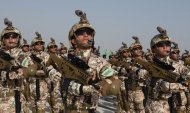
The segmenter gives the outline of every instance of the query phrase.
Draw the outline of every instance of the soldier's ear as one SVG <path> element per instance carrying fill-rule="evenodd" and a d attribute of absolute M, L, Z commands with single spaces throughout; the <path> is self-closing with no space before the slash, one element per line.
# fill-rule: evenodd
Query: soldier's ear
<path fill-rule="evenodd" d="M 71 42 L 72 44 L 76 44 L 76 39 L 72 39 Z"/>

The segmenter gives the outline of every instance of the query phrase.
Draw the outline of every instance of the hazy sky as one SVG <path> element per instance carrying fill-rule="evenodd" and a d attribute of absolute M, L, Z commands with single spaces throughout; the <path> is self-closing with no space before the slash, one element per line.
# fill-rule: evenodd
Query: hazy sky
<path fill-rule="evenodd" d="M 0 29 L 2 30 L 5 26 L 3 21 L 5 17 L 9 18 L 13 23 L 13 25 L 21 30 L 22 36 L 30 42 L 36 36 L 34 32 L 39 31 L 46 42 L 46 44 L 50 42 L 50 37 L 54 37 L 57 43 L 62 42 L 69 47 L 68 37 L 68 33 L 72 25 L 78 22 L 80 18 L 75 15 L 75 10 L 80 9 L 85 12 L 86 12 L 88 20 L 89 20 L 96 30 L 95 41 L 96 46 L 100 45 L 102 50 L 109 49 L 115 51 L 121 46 L 121 42 L 124 42 L 128 44 L 129 47 L 134 40 L 130 37 L 135 36 L 139 37 L 140 41 L 142 44 L 145 51 L 150 45 L 150 39 L 159 32 L 155 29 L 158 25 L 166 29 L 169 36 L 175 41 L 179 44 L 180 49 L 184 52 L 184 49 L 190 50 L 189 46 L 190 40 L 190 0 L 2 0 L 0 4 Z"/>

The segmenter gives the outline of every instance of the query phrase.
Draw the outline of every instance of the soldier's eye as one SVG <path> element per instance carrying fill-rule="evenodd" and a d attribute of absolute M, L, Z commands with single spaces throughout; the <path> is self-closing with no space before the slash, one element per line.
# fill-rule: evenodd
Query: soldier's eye
<path fill-rule="evenodd" d="M 168 41 L 162 41 L 160 42 L 159 42 L 155 45 L 158 47 L 171 46 L 171 43 Z"/>
<path fill-rule="evenodd" d="M 92 35 L 93 31 L 92 33 L 92 30 L 88 29 L 80 29 L 75 32 L 77 36 L 82 35 L 84 35 L 85 32 L 87 35 Z"/>
<path fill-rule="evenodd" d="M 12 38 L 13 39 L 18 38 L 18 34 L 14 33 L 8 33 L 3 36 L 4 39 L 8 39 Z"/>
<path fill-rule="evenodd" d="M 55 45 L 51 45 L 50 48 L 57 48 L 57 46 Z"/>

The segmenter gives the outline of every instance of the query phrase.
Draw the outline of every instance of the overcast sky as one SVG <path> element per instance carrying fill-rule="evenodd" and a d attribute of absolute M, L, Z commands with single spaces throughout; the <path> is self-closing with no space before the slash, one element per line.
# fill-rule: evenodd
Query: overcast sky
<path fill-rule="evenodd" d="M 30 42 L 35 36 L 35 32 L 38 31 L 42 36 L 46 42 L 46 45 L 50 41 L 50 37 L 53 37 L 57 43 L 62 42 L 67 46 L 69 46 L 68 37 L 68 33 L 72 25 L 78 22 L 79 18 L 74 14 L 75 10 L 79 9 L 86 12 L 88 20 L 89 20 L 96 30 L 95 41 L 96 46 L 101 46 L 101 50 L 109 49 L 115 51 L 121 46 L 121 42 L 124 42 L 128 44 L 129 47 L 134 40 L 130 37 L 135 36 L 139 37 L 140 41 L 142 44 L 145 50 L 150 47 L 150 39 L 159 32 L 155 29 L 158 25 L 166 29 L 169 36 L 175 41 L 179 44 L 180 49 L 184 52 L 184 49 L 190 50 L 190 11 L 190 0 L 2 0 L 0 4 L 0 29 L 2 30 L 5 26 L 3 22 L 5 17 L 9 18 L 13 22 L 13 26 L 17 27 L 22 32 L 22 36 Z"/>

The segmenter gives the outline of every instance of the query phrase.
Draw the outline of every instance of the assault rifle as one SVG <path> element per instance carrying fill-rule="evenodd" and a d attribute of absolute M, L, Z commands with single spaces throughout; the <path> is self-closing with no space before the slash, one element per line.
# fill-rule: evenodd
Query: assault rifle
<path fill-rule="evenodd" d="M 129 62 L 115 60 L 111 59 L 110 61 L 109 59 L 109 63 L 115 66 L 120 67 L 120 66 L 126 69 L 127 70 L 131 68 L 131 65 L 134 65 L 131 63 L 127 63 Z"/>
<path fill-rule="evenodd" d="M 164 79 L 168 81 L 169 82 L 177 82 L 177 81 L 180 77 L 180 75 L 169 70 L 166 70 L 159 67 L 155 64 L 151 62 L 147 61 L 144 60 L 139 58 L 135 58 L 134 61 L 135 62 L 143 66 L 143 68 L 149 72 L 152 77 L 156 77 Z"/>
<path fill-rule="evenodd" d="M 51 65 L 55 65 L 56 63 L 58 71 L 62 73 L 66 79 L 67 78 L 68 78 L 77 80 L 83 84 L 85 85 L 89 85 L 89 83 L 92 78 L 92 76 L 91 76 L 83 70 L 75 66 L 70 62 L 66 59 L 65 58 L 61 58 L 55 55 L 56 54 L 51 54 L 50 52 L 50 58 L 47 64 L 47 66 Z"/>

